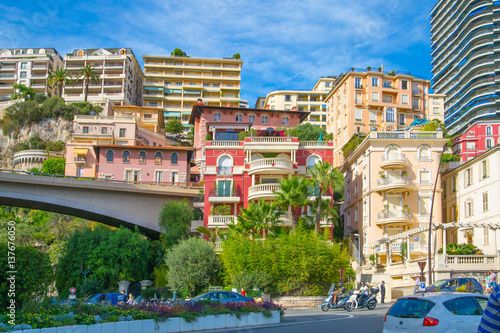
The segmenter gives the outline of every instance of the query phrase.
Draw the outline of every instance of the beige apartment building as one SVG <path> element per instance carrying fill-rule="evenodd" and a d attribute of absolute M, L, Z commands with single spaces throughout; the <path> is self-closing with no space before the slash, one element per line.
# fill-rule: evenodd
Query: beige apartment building
<path fill-rule="evenodd" d="M 56 87 L 52 88 L 47 86 L 47 78 L 50 72 L 58 68 L 63 68 L 63 59 L 54 48 L 23 48 L 21 49 L 0 49 L 0 102 L 8 101 L 13 91 L 13 84 L 24 84 L 25 86 L 33 88 L 36 93 L 40 93 L 54 95 L 58 95 L 59 91 Z"/>
<path fill-rule="evenodd" d="M 429 112 L 429 97 L 428 90 L 431 82 L 411 75 L 407 72 L 384 72 L 382 67 L 375 71 L 370 68 L 366 70 L 351 68 L 347 73 L 343 75 L 325 99 L 327 111 L 327 132 L 333 134 L 334 145 L 336 149 L 335 165 L 339 166 L 343 163 L 342 149 L 355 133 L 368 133 L 373 126 L 379 131 L 390 131 L 407 128 L 415 119 L 422 118 L 432 119 L 434 115 Z"/>
<path fill-rule="evenodd" d="M 333 75 L 325 78 L 323 77 L 319 79 L 311 91 L 280 90 L 269 93 L 266 98 L 264 104 L 264 108 L 280 110 L 291 110 L 306 111 L 311 113 L 304 122 L 309 122 L 313 125 L 325 128 L 327 124 L 326 105 L 324 101 L 326 97 L 333 87 L 336 79 Z"/>
<path fill-rule="evenodd" d="M 443 137 L 443 131 L 427 132 L 412 130 L 401 131 L 372 131 L 346 159 L 340 170 L 344 175 L 344 202 L 341 207 L 341 215 L 343 216 L 345 237 L 350 237 L 355 247 L 358 274 L 373 275 L 372 283 L 379 283 L 383 279 L 393 288 L 411 287 L 414 282 L 410 277 L 419 272 L 417 262 L 426 259 L 428 248 L 428 230 L 430 219 L 433 190 L 440 161 L 440 154 L 447 139 Z M 433 223 L 441 223 L 441 200 L 435 200 L 433 210 Z M 440 199 L 440 179 L 438 179 L 436 199 Z"/>
<path fill-rule="evenodd" d="M 218 59 L 155 55 L 147 55 L 143 57 L 145 70 L 144 91 L 143 97 L 145 106 L 158 107 L 163 108 L 165 121 L 177 118 L 181 120 L 187 128 L 194 102 L 195 104 L 200 97 L 204 104 L 210 106 L 217 106 L 238 107 L 240 103 L 240 75 L 243 61 L 239 59 L 228 58 Z"/>
<path fill-rule="evenodd" d="M 88 101 L 94 104 L 103 104 L 109 101 L 116 105 L 142 105 L 143 81 L 143 72 L 133 52 L 130 48 L 120 48 L 106 49 L 102 48 L 100 49 L 75 49 L 72 54 L 67 54 L 64 58 L 64 66 L 69 71 L 73 78 L 76 78 L 83 67 L 89 65 L 98 73 L 100 77 L 98 83 L 89 82 Z M 63 91 L 63 98 L 68 102 L 79 102 L 84 100 L 85 89 L 86 83 L 84 79 L 76 81 L 75 85 L 66 85 Z"/>

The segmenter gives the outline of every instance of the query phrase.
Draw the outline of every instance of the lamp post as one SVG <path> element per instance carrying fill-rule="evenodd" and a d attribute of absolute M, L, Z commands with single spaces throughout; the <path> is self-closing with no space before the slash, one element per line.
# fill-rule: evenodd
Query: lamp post
<path fill-rule="evenodd" d="M 446 146 L 444 146 L 442 151 L 440 155 L 439 162 L 432 194 L 429 223 L 428 249 L 428 269 L 429 267 L 428 276 L 428 285 L 432 284 L 432 267 L 431 261 L 432 233 L 432 223 L 433 213 L 434 199 L 437 185 L 441 167 L 441 163 L 442 157 L 446 148 Z M 437 131 L 442 131 L 442 127 L 441 129 L 440 125 L 437 129 Z"/>
<path fill-rule="evenodd" d="M 85 270 L 85 266 L 81 266 L 81 272 L 84 276 L 84 280 L 86 280 L 86 276 L 90 273 L 90 269 L 89 268 L 86 272 Z"/>

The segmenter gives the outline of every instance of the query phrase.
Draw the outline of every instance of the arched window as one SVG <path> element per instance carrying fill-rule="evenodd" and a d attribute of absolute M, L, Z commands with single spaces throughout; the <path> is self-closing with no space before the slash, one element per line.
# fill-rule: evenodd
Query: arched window
<path fill-rule="evenodd" d="M 130 152 L 128 151 L 124 151 L 123 154 L 123 162 L 125 163 L 129 163 L 130 161 Z"/>
<path fill-rule="evenodd" d="M 255 123 L 255 114 L 250 114 L 249 117 L 249 122 L 251 123 Z"/>
<path fill-rule="evenodd" d="M 221 121 L 221 113 L 219 112 L 215 112 L 214 115 L 214 121 Z"/>
<path fill-rule="evenodd" d="M 394 122 L 395 120 L 395 116 L 394 109 L 390 107 L 389 106 L 386 110 L 386 122 Z"/>
<path fill-rule="evenodd" d="M 387 148 L 386 152 L 386 156 L 387 160 L 392 160 L 399 159 L 400 155 L 400 152 L 399 147 L 395 146 L 390 146 L 392 147 Z"/>
<path fill-rule="evenodd" d="M 312 168 L 313 168 L 315 164 L 321 161 L 321 160 L 318 156 L 314 155 L 312 155 L 308 157 L 306 162 L 307 168 L 307 172 L 309 173 Z"/>
<path fill-rule="evenodd" d="M 156 152 L 155 155 L 155 163 L 157 164 L 161 164 L 162 162 L 162 156 L 161 152 Z"/>
<path fill-rule="evenodd" d="M 45 54 L 46 52 L 44 48 L 42 48 L 39 50 L 39 54 Z"/>
<path fill-rule="evenodd" d="M 429 147 L 425 145 L 424 145 L 420 147 L 418 155 L 418 159 L 421 160 L 430 160 L 431 158 L 431 151 Z"/>
<path fill-rule="evenodd" d="M 231 174 L 232 172 L 232 159 L 228 156 L 223 156 L 219 159 L 218 164 L 218 174 L 222 175 L 227 174 Z"/>
<path fill-rule="evenodd" d="M 121 56 L 122 55 L 126 54 L 126 50 L 125 49 L 121 49 L 120 52 Z"/>
<path fill-rule="evenodd" d="M 139 163 L 141 164 L 145 164 L 146 162 L 146 153 L 143 151 L 142 150 L 139 154 Z"/>
<path fill-rule="evenodd" d="M 114 154 L 115 153 L 111 150 L 108 150 L 106 154 L 106 161 L 109 162 L 113 162 Z"/>
<path fill-rule="evenodd" d="M 285 116 L 283 117 L 282 118 L 282 125 L 288 125 L 289 123 L 289 118 Z"/>
<path fill-rule="evenodd" d="M 178 154 L 174 152 L 174 153 L 171 154 L 171 164 L 176 165 L 178 162 Z"/>
<path fill-rule="evenodd" d="M 487 126 L 486 129 L 486 135 L 492 135 L 492 128 L 491 126 Z"/>
<path fill-rule="evenodd" d="M 84 54 L 83 50 L 79 50 L 78 52 L 78 56 L 83 56 Z"/>
<path fill-rule="evenodd" d="M 236 113 L 235 120 L 236 122 L 240 122 L 241 124 L 242 120 L 242 115 L 243 114 L 239 113 L 237 115 Z"/>

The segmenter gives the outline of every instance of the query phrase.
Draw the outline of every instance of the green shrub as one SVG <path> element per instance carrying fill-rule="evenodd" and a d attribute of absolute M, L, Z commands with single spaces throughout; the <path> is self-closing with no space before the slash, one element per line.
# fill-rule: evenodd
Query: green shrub
<path fill-rule="evenodd" d="M 231 215 L 231 206 L 226 204 L 224 205 L 220 205 L 215 207 L 211 210 L 211 214 L 214 215 Z"/>

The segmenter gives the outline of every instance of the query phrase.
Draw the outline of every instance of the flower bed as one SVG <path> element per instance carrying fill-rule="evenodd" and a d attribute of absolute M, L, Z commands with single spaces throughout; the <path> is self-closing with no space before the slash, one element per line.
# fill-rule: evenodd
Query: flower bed
<path fill-rule="evenodd" d="M 261 325 L 279 322 L 283 312 L 281 307 L 272 302 L 251 302 L 242 303 L 203 302 L 172 306 L 148 304 L 140 305 L 106 306 L 77 303 L 70 306 L 52 305 L 40 305 L 28 311 L 19 311 L 16 315 L 16 327 L 0 324 L 0 331 L 23 330 L 35 329 L 31 332 L 40 332 L 40 329 L 51 327 L 60 327 L 57 331 L 78 333 L 107 332 L 107 327 L 113 332 L 117 331 L 144 332 L 157 332 L 171 332 L 188 331 L 202 329 L 234 327 Z M 5 322 L 7 317 L 2 315 L 3 321 Z"/>

